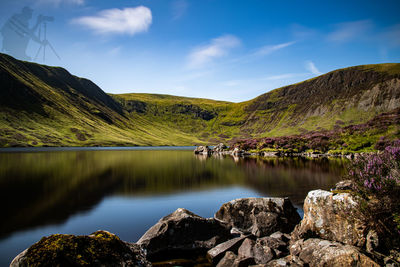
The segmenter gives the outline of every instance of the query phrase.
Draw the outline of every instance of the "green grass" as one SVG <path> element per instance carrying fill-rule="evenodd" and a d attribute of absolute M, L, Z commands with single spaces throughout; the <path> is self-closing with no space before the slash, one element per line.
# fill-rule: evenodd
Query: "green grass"
<path fill-rule="evenodd" d="M 343 93 L 332 99 L 324 99 L 324 87 L 315 87 L 316 84 L 324 84 L 328 75 L 334 75 L 337 71 L 289 86 L 279 88 L 248 101 L 238 103 L 168 95 L 136 93 L 128 94 L 106 94 L 94 84 L 88 84 L 84 79 L 73 76 L 61 68 L 50 67 L 16 60 L 0 53 L 0 72 L 7 74 L 0 81 L 5 86 L 0 92 L 0 147 L 17 146 L 139 146 L 213 144 L 219 142 L 232 142 L 239 138 L 281 136 L 322 129 L 332 129 L 338 119 L 345 125 L 361 123 L 386 110 L 373 107 L 366 111 L 357 109 L 357 102 L 349 103 L 349 96 Z M 383 73 L 382 80 L 400 77 L 400 64 L 380 64 L 359 66 L 346 69 L 363 75 L 365 70 Z M 378 82 L 367 77 L 362 78 L 369 87 L 358 89 L 366 90 Z M 316 94 L 309 96 L 305 96 L 312 86 Z M 327 111 L 317 115 L 312 114 L 318 108 Z M 315 104 L 314 110 L 306 110 L 311 104 Z M 299 96 L 293 97 L 296 92 L 300 92 Z"/>

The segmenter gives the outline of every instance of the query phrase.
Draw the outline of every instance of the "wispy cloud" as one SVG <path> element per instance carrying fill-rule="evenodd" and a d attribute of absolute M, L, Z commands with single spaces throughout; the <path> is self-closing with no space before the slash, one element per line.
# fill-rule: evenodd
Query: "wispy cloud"
<path fill-rule="evenodd" d="M 240 45 L 241 43 L 240 39 L 233 35 L 223 35 L 210 41 L 209 44 L 201 46 L 196 48 L 189 54 L 188 59 L 188 64 L 189 68 L 195 68 L 204 67 L 206 64 L 211 62 L 218 58 L 222 57 L 228 54 L 231 49 L 236 47 Z"/>
<path fill-rule="evenodd" d="M 104 10 L 100 12 L 94 16 L 86 16 L 78 18 L 72 20 L 72 23 L 82 25 L 87 27 L 92 30 L 96 33 L 101 34 L 123 34 L 134 35 L 138 33 L 147 31 L 150 26 L 152 22 L 152 14 L 150 9 L 143 6 L 132 8 L 116 9 L 110 9 Z"/>
<path fill-rule="evenodd" d="M 269 81 L 280 81 L 285 82 L 290 79 L 302 77 L 309 75 L 309 73 L 285 73 L 283 74 L 275 75 L 271 75 L 259 77 L 257 77 L 250 79 L 242 79 L 230 80 L 222 82 L 221 83 L 222 86 L 231 87 L 237 86 L 243 84 L 248 84 L 252 82 Z"/>
<path fill-rule="evenodd" d="M 306 69 L 312 73 L 312 74 L 317 75 L 321 75 L 322 73 L 322 71 L 321 73 L 312 61 L 307 61 L 305 64 Z"/>
<path fill-rule="evenodd" d="M 295 41 L 290 41 L 292 42 L 288 42 L 274 45 L 270 45 L 264 46 L 258 49 L 254 54 L 255 55 L 264 56 L 270 54 L 274 52 L 292 45 L 296 43 Z"/>
<path fill-rule="evenodd" d="M 392 46 L 400 46 L 400 24 L 396 24 L 384 30 L 382 34 L 377 38 L 382 39 L 389 45 Z"/>
<path fill-rule="evenodd" d="M 172 2 L 172 18 L 173 20 L 177 20 L 183 16 L 186 12 L 188 7 L 188 2 L 185 0 L 176 0 Z"/>
<path fill-rule="evenodd" d="M 328 34 L 327 39 L 328 41 L 335 42 L 346 42 L 354 39 L 363 35 L 374 26 L 371 20 L 359 20 L 361 21 L 348 22 L 337 24 L 334 31 Z"/>
<path fill-rule="evenodd" d="M 116 46 L 118 47 L 115 47 L 108 51 L 108 54 L 112 56 L 116 56 L 120 54 L 122 47 L 120 46 Z"/>

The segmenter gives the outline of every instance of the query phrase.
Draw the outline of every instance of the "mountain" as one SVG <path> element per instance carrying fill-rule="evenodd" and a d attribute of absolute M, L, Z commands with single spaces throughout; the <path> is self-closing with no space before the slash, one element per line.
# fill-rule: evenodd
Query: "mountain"
<path fill-rule="evenodd" d="M 103 91 L 91 81 L 74 76 L 64 69 L 20 61 L 4 54 L 0 54 L 0 146 L 116 146 L 139 145 L 173 145 L 188 144 L 201 141 L 178 130 L 154 123 L 148 125 L 139 120 L 133 120 L 127 117 L 128 112 L 124 110 L 120 103 Z"/>
<path fill-rule="evenodd" d="M 333 71 L 315 78 L 296 84 L 276 89 L 251 100 L 239 103 L 154 94 L 107 94 L 92 82 L 72 75 L 64 69 L 20 61 L 4 54 L 0 54 L 0 146 L 117 146 L 140 145 L 190 145 L 204 143 L 231 142 L 239 138 L 247 138 L 289 135 L 318 130 L 328 130 L 353 124 L 364 123 L 381 113 L 388 112 L 400 107 L 400 64 L 396 63 L 358 66 Z"/>

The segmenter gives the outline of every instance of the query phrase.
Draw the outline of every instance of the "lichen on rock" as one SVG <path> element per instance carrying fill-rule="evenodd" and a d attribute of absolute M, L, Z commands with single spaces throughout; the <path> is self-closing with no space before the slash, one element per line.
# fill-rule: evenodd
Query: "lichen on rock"
<path fill-rule="evenodd" d="M 119 237 L 106 231 L 97 231 L 87 236 L 79 236 L 64 234 L 55 234 L 47 237 L 43 237 L 40 241 L 36 243 L 16 257 L 11 264 L 10 267 L 24 266 L 28 266 L 32 267 L 37 266 L 123 266 L 150 266 L 139 246 L 121 241 Z"/>

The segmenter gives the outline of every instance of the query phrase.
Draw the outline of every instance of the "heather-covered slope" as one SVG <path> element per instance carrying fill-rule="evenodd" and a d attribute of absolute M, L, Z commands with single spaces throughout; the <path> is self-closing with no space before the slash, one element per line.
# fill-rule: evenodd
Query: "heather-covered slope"
<path fill-rule="evenodd" d="M 375 65 L 366 65 L 337 70 L 303 82 L 277 89 L 253 99 L 245 108 L 246 116 L 239 124 L 242 129 L 256 136 L 279 136 L 298 133 L 311 130 L 332 129 L 335 125 L 339 126 L 362 123 L 383 112 L 387 112 L 400 107 L 400 64 L 379 64 Z"/>
<path fill-rule="evenodd" d="M 0 53 L 0 147 L 11 146 L 74 146 L 159 145 L 192 145 L 202 143 L 231 142 L 240 138 L 292 135 L 314 130 L 328 130 L 353 124 L 364 123 L 382 112 L 388 112 L 400 107 L 400 64 L 383 64 L 358 66 L 334 71 L 300 83 L 276 89 L 249 101 L 239 103 L 153 94 L 123 94 L 115 95 L 107 94 L 91 81 L 71 75 L 64 69 L 20 61 Z"/>

